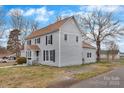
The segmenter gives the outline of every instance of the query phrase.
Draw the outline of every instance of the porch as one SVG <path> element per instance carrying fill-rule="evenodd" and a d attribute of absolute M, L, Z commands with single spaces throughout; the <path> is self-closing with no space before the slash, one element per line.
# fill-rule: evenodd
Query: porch
<path fill-rule="evenodd" d="M 34 64 L 40 64 L 41 51 L 39 47 L 37 46 L 39 45 L 30 45 L 29 47 L 29 44 L 26 48 L 26 52 L 27 64 L 31 65 Z"/>

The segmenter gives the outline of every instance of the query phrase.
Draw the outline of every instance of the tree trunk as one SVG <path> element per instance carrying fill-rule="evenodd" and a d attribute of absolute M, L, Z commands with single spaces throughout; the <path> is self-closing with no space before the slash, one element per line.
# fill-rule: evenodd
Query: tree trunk
<path fill-rule="evenodd" d="M 97 43 L 97 48 L 96 52 L 97 58 L 96 59 L 99 63 L 100 59 L 100 41 L 97 41 L 96 45 Z"/>

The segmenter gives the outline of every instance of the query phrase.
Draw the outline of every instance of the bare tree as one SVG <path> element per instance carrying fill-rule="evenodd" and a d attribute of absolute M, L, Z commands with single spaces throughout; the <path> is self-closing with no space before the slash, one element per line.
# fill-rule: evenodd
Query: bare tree
<path fill-rule="evenodd" d="M 37 30 L 38 28 L 39 30 L 39 23 L 36 21 L 32 19 L 31 21 L 30 19 L 30 29 L 31 27 L 30 31 L 32 32 Z"/>
<path fill-rule="evenodd" d="M 24 45 L 26 36 L 32 32 L 33 31 L 37 30 L 39 26 L 39 23 L 33 19 L 29 19 L 24 16 L 23 15 L 21 11 L 17 9 L 13 10 L 15 11 L 10 12 L 10 23 L 13 29 L 17 29 L 22 32 L 19 32 L 22 34 L 20 36 L 21 40 L 21 44 Z"/>
<path fill-rule="evenodd" d="M 101 10 L 96 10 L 92 11 L 91 13 L 89 13 L 85 16 L 81 16 L 80 19 L 84 21 L 81 23 L 84 29 L 84 31 L 88 32 L 87 33 L 86 36 L 95 42 L 97 48 L 96 49 L 97 61 L 100 61 L 100 57 L 101 43 L 102 43 L 106 40 L 112 39 L 118 37 L 118 36 L 123 34 L 123 28 L 120 26 L 119 21 L 120 20 L 116 20 L 115 21 L 114 16 L 112 12 L 104 12 Z"/>
<path fill-rule="evenodd" d="M 107 51 L 108 54 L 107 54 L 109 57 L 108 61 L 109 60 L 111 59 L 112 61 L 116 59 L 115 58 L 119 51 L 118 45 L 113 41 L 110 41 L 108 49 L 108 53 Z M 110 57 L 111 57 L 111 58 L 110 59 Z"/>
<path fill-rule="evenodd" d="M 24 27 L 24 23 L 25 21 L 23 15 L 21 11 L 17 9 L 16 9 L 10 12 L 10 19 L 11 17 L 10 23 L 13 29 L 17 29 L 21 31 Z"/>

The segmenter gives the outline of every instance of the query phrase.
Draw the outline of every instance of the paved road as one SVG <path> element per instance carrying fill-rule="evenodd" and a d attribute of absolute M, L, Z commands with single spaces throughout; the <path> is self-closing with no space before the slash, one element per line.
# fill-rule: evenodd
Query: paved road
<path fill-rule="evenodd" d="M 96 77 L 85 80 L 82 81 L 78 83 L 71 86 L 71 88 L 124 88 L 124 67 L 119 67 L 121 68 L 117 68 L 107 73 L 97 76 Z"/>

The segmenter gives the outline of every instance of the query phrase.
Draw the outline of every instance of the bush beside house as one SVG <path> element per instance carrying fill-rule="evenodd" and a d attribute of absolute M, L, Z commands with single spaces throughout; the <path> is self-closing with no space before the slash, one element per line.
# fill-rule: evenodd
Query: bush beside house
<path fill-rule="evenodd" d="M 16 60 L 17 64 L 22 64 L 27 62 L 26 58 L 24 57 L 18 57 Z"/>

